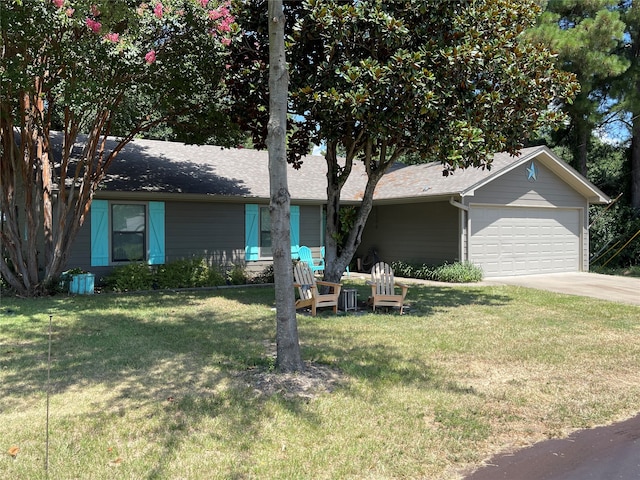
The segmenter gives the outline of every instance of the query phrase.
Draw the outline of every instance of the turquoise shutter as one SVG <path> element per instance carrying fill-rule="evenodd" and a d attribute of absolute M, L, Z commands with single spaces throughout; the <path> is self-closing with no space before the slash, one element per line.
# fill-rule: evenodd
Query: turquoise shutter
<path fill-rule="evenodd" d="M 255 204 L 245 204 L 245 261 L 259 260 L 259 207 Z"/>
<path fill-rule="evenodd" d="M 300 206 L 290 206 L 290 232 L 291 250 L 291 254 L 293 258 L 297 258 L 300 245 Z"/>
<path fill-rule="evenodd" d="M 149 256 L 148 263 L 151 265 L 165 264 L 165 206 L 164 202 L 149 202 L 148 206 L 149 220 Z"/>
<path fill-rule="evenodd" d="M 109 246 L 108 223 L 108 201 L 104 200 L 93 200 L 91 204 L 91 266 L 109 266 Z"/>

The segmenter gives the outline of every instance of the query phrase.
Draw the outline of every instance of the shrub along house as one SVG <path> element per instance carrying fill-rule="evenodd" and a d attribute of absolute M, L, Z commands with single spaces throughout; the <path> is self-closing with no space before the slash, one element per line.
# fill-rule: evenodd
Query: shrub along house
<path fill-rule="evenodd" d="M 410 166 L 398 165 L 385 175 L 376 189 L 374 204 L 357 256 L 364 256 L 374 247 L 382 260 L 436 264 L 466 260 L 481 266 L 487 276 L 588 270 L 588 205 L 610 201 L 605 195 L 543 146 L 524 149 L 519 157 L 497 154 L 491 170 L 468 169 L 443 178 L 441 164 L 430 164 Z M 115 266 L 136 260 L 158 265 L 182 258 L 201 257 L 220 265 L 242 264 L 255 274 L 270 263 L 268 152 L 137 139 L 126 146 L 115 161 L 103 186 L 95 195 L 89 218 L 75 240 L 67 267 L 77 267 L 93 272 L 98 279 Z M 303 244 L 318 252 L 324 237 L 324 205 L 326 201 L 326 165 L 323 156 L 306 156 L 301 170 L 290 169 L 292 254 Z M 343 205 L 358 204 L 367 178 L 358 165 L 343 189 Z"/>

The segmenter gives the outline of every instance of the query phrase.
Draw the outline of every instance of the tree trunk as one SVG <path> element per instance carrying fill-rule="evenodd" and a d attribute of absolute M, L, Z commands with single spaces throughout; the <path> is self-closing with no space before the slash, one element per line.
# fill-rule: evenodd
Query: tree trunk
<path fill-rule="evenodd" d="M 639 215 L 640 213 L 640 112 L 634 112 L 633 115 L 632 138 L 631 147 L 631 205 Z"/>
<path fill-rule="evenodd" d="M 335 141 L 327 143 L 327 152 L 325 156 L 327 164 L 327 202 L 325 236 L 325 260 L 324 279 L 331 282 L 338 283 L 346 267 L 345 258 L 338 258 L 338 246 L 336 236 L 340 227 L 340 220 L 339 215 L 341 191 L 345 181 L 338 168 L 337 153 L 337 145 Z M 352 159 L 347 158 L 347 163 Z"/>
<path fill-rule="evenodd" d="M 375 188 L 385 172 L 394 161 L 384 161 L 378 162 L 379 168 L 373 168 L 367 167 L 367 182 L 362 201 L 358 207 L 356 220 L 338 256 L 336 234 L 340 228 L 340 221 L 339 214 L 341 190 L 351 170 L 349 166 L 353 160 L 349 155 L 347 160 L 347 168 L 341 172 L 338 168 L 336 149 L 328 148 L 326 158 L 328 167 L 327 178 L 327 216 L 325 236 L 325 263 L 324 280 L 331 282 L 339 282 L 346 268 L 351 261 L 362 240 L 362 234 L 373 205 L 373 196 Z M 368 166 L 372 162 L 366 162 Z"/>
<path fill-rule="evenodd" d="M 131 138 L 126 136 L 105 158 L 100 169 L 93 169 L 92 164 L 100 141 L 90 142 L 74 170 L 75 176 L 68 177 L 71 181 L 66 186 L 65 175 L 70 167 L 70 146 L 75 142 L 75 136 L 65 136 L 65 148 L 56 174 L 51 159 L 49 128 L 40 129 L 25 121 L 18 137 L 12 123 L 2 123 L 2 143 L 4 149 L 0 166 L 0 210 L 4 213 L 0 235 L 0 273 L 8 285 L 20 295 L 35 296 L 47 293 L 49 286 L 57 281 L 64 267 L 72 244 L 89 211 L 93 194 L 104 177 L 106 170 L 119 151 Z M 23 107 L 28 114 L 35 103 L 25 97 Z M 53 187 L 58 184 L 57 197 L 54 202 Z M 70 129 L 75 131 L 76 127 L 66 125 L 64 131 Z M 93 132 L 104 141 L 107 131 L 103 135 Z M 45 251 L 39 253 L 38 248 L 43 246 Z"/>
<path fill-rule="evenodd" d="M 591 129 L 589 125 L 585 120 L 578 118 L 576 124 L 576 134 L 575 157 L 576 166 L 578 171 L 585 177 L 587 177 L 588 171 L 587 160 L 588 148 L 588 144 L 591 133 Z"/>
<path fill-rule="evenodd" d="M 271 229 L 275 285 L 276 309 L 276 334 L 277 354 L 276 365 L 282 372 L 301 371 L 304 367 L 300 352 L 296 318 L 290 238 L 290 196 L 287 179 L 286 142 L 286 131 L 288 88 L 288 77 L 284 41 L 284 16 L 282 0 L 271 0 L 268 4 L 269 40 L 269 115 L 267 143 L 269 156 Z"/>

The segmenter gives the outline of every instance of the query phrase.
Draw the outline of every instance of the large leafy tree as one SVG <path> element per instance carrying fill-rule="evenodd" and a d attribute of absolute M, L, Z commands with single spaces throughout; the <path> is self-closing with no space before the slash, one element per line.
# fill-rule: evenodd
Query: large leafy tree
<path fill-rule="evenodd" d="M 541 44 L 529 42 L 522 32 L 534 25 L 538 11 L 535 1 L 509 0 L 480 0 L 451 2 L 447 0 L 363 0 L 357 1 L 311 0 L 287 3 L 290 21 L 289 35 L 291 132 L 289 140 L 289 161 L 301 169 L 300 155 L 308 151 L 309 143 L 326 143 L 327 181 L 326 279 L 338 280 L 360 243 L 361 235 L 372 206 L 373 194 L 377 183 L 390 166 L 404 155 L 441 159 L 445 175 L 465 167 L 489 168 L 493 152 L 502 151 L 517 152 L 540 127 L 555 124 L 561 116 L 551 107 L 555 101 L 569 101 L 577 87 L 571 74 L 557 70 L 552 53 Z M 253 132 L 257 146 L 264 137 L 265 122 L 263 93 L 265 89 L 264 26 L 258 15 L 264 2 L 241 2 L 244 40 L 235 56 L 238 79 L 233 86 L 252 116 L 247 126 Z M 339 252 L 337 242 L 340 227 L 340 193 L 356 162 L 363 162 L 368 178 L 352 229 Z M 343 158 L 338 157 L 338 151 L 346 152 Z"/>
<path fill-rule="evenodd" d="M 629 66 L 629 62 L 619 50 L 624 38 L 625 25 L 617 8 L 618 0 L 547 0 L 546 8 L 537 26 L 528 33 L 532 40 L 546 43 L 557 55 L 558 67 L 575 74 L 580 84 L 580 91 L 573 102 L 565 102 L 562 108 L 567 114 L 570 120 L 567 128 L 560 130 L 556 140 L 571 147 L 574 166 L 587 177 L 587 166 L 588 151 L 594 128 L 600 123 L 606 98 L 605 86 L 609 84 L 612 78 L 622 74 Z"/>
<path fill-rule="evenodd" d="M 11 0 L 2 2 L 0 20 L 0 210 L 2 214 L 0 272 L 4 280 L 21 295 L 40 294 L 61 272 L 74 237 L 85 219 L 95 192 L 121 148 L 136 135 L 167 121 L 174 121 L 176 126 L 191 125 L 194 140 L 206 138 L 219 131 L 224 119 L 217 108 L 222 100 L 221 80 L 226 68 L 226 57 L 235 23 L 227 4 L 206 0 L 159 0 L 155 2 L 92 0 Z M 53 153 L 51 127 L 62 130 L 62 152 Z M 112 131 L 122 136 L 114 150 L 105 151 L 105 139 Z M 74 159 L 72 149 L 79 140 L 79 133 L 87 133 L 80 156 Z"/>

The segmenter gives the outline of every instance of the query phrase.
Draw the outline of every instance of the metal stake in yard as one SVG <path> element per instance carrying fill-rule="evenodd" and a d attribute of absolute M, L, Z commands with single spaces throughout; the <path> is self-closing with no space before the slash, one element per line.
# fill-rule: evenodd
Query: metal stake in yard
<path fill-rule="evenodd" d="M 48 475 L 49 455 L 49 415 L 50 393 L 50 374 L 51 354 L 52 332 L 52 315 L 50 315 L 49 318 L 48 348 L 47 371 L 47 381 L 46 404 L 46 428 L 45 451 L 45 471 Z"/>

